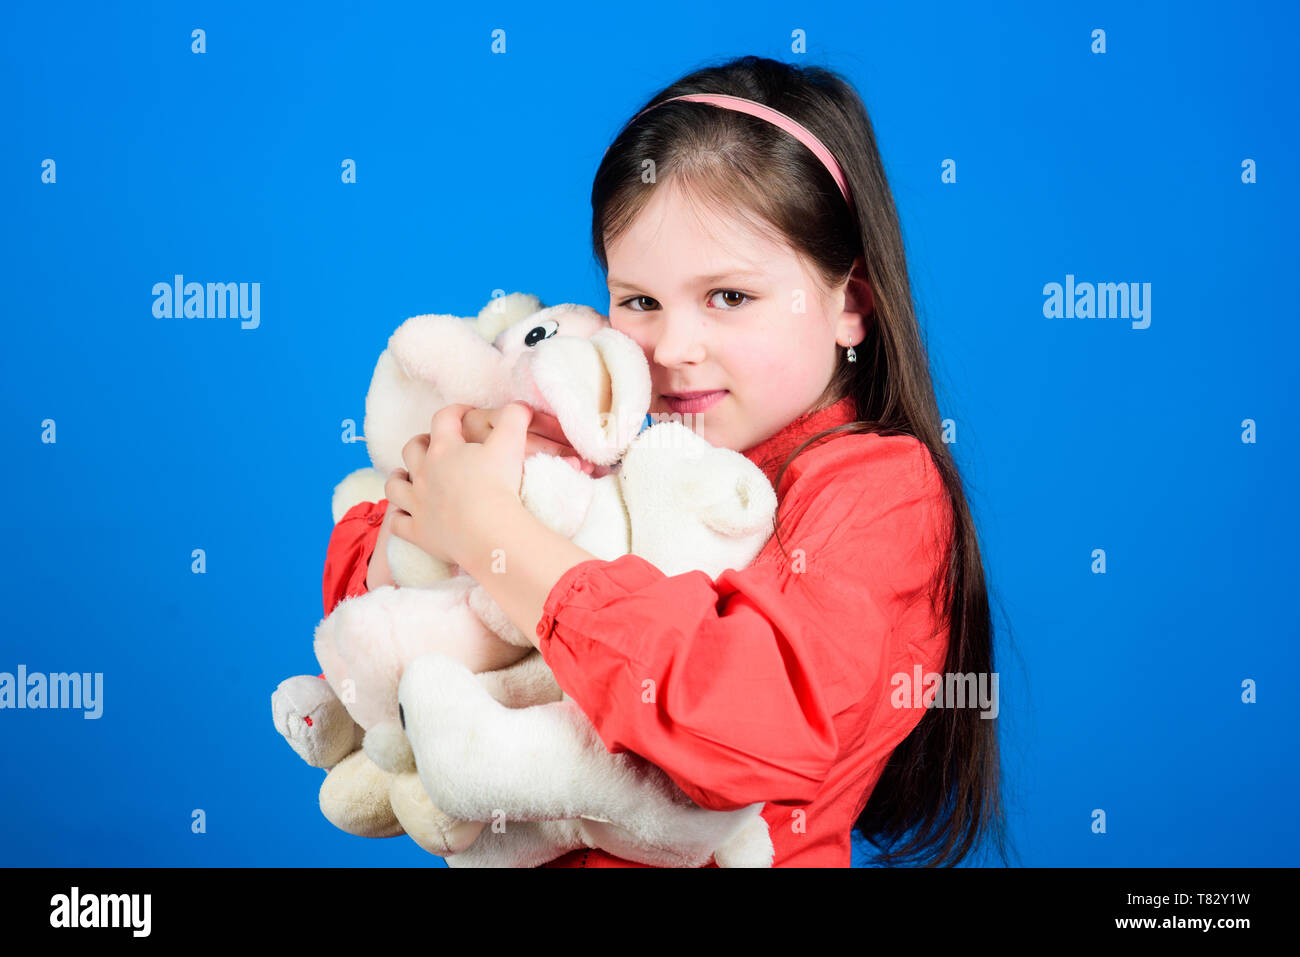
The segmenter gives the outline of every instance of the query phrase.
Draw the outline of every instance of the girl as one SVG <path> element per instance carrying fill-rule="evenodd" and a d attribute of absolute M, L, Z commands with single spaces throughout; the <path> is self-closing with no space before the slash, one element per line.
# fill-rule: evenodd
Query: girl
<path fill-rule="evenodd" d="M 596 172 L 592 195 L 594 248 L 608 282 L 610 323 L 642 346 L 652 371 L 653 412 L 693 412 L 697 431 L 713 444 L 743 452 L 772 480 L 780 501 L 775 534 L 751 566 L 710 580 L 702 571 L 669 577 L 634 554 L 603 562 L 540 524 L 518 501 L 523 457 L 539 450 L 576 457 L 553 420 L 516 403 L 494 411 L 452 406 L 434 415 L 430 433 L 411 439 L 380 503 L 357 505 L 335 528 L 326 565 L 325 606 L 390 581 L 383 558 L 388 533 L 464 567 L 534 641 L 561 686 L 586 713 L 610 752 L 629 751 L 662 768 L 698 805 L 723 811 L 763 801 L 778 866 L 849 866 L 854 828 L 878 850 L 874 863 L 954 864 L 989 836 L 1005 859 L 995 723 L 971 707 L 927 707 L 916 684 L 923 675 L 993 671 L 991 621 L 976 534 L 953 459 L 940 437 L 937 404 L 914 311 L 898 221 L 866 109 L 849 83 L 833 71 L 744 57 L 688 75 L 652 98 L 615 139 Z M 570 853 L 548 866 L 637 866 L 595 850 Z M 506 571 L 493 569 L 493 550 L 505 549 Z"/>

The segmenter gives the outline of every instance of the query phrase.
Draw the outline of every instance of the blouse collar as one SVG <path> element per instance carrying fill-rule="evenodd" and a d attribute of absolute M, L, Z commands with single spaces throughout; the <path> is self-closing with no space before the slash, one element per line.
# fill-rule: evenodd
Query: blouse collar
<path fill-rule="evenodd" d="M 769 482 L 774 482 L 776 473 L 794 448 L 811 435 L 824 430 L 857 420 L 855 397 L 851 393 L 833 404 L 817 411 L 804 414 L 793 420 L 778 432 L 742 453 L 763 471 Z"/>

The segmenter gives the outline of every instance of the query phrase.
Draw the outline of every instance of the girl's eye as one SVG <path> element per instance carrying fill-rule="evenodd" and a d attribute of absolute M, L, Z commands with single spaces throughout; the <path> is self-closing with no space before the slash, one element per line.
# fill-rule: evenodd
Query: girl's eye
<path fill-rule="evenodd" d="M 723 304 L 720 308 L 726 311 L 736 310 L 754 298 L 735 290 L 715 290 L 709 297 L 710 302 L 720 295 L 724 297 Z M 637 296 L 618 304 L 624 308 L 631 308 L 631 304 L 647 302 L 657 306 L 657 301 L 650 297 L 644 296 Z M 632 311 L 651 311 L 647 308 L 632 308 Z"/>
<path fill-rule="evenodd" d="M 717 290 L 710 298 L 717 295 L 738 297 L 739 301 L 733 301 L 729 299 L 724 299 L 725 304 L 724 309 L 733 310 L 742 306 L 753 298 L 736 290 Z"/>
<path fill-rule="evenodd" d="M 656 303 L 656 301 L 650 297 L 642 296 L 638 296 L 620 303 L 619 305 L 625 308 L 629 307 L 629 304 L 635 302 L 648 301 L 651 303 Z M 650 310 L 637 308 L 631 311 L 648 311 Z"/>

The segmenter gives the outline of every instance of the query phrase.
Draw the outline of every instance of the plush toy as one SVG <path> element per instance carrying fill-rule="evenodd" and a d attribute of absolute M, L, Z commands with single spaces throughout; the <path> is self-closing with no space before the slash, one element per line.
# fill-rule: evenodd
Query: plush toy
<path fill-rule="evenodd" d="M 478 584 L 394 535 L 387 554 L 398 588 L 382 588 L 342 603 L 318 626 L 315 645 L 327 681 L 304 675 L 283 682 L 272 699 L 276 725 L 307 763 L 331 769 L 321 790 L 321 811 L 342 829 L 369 837 L 403 833 L 452 864 L 526 866 L 546 861 L 574 847 L 599 846 L 626 858 L 663 866 L 697 866 L 713 855 L 722 866 L 770 865 L 771 845 L 758 804 L 730 813 L 698 809 L 663 772 L 630 754 L 609 755 L 585 717 L 557 686 L 539 655 Z M 569 304 L 543 309 L 535 298 L 516 295 L 489 303 L 476 319 L 421 315 L 402 324 L 379 359 L 366 402 L 365 431 L 374 469 L 355 472 L 335 490 L 335 520 L 354 502 L 382 498 L 383 481 L 411 436 L 427 430 L 433 412 L 452 402 L 492 408 L 519 399 L 557 417 L 572 447 L 593 464 L 620 465 L 612 475 L 594 480 L 551 455 L 526 459 L 520 499 L 541 521 L 602 559 L 634 551 L 670 574 L 699 568 L 711 576 L 752 561 L 770 532 L 776 497 L 761 472 L 738 453 L 715 448 L 676 422 L 641 430 L 649 400 L 648 368 L 641 350 L 593 310 Z M 430 730 L 448 706 L 460 711 L 460 729 L 471 716 L 481 717 L 492 736 L 513 739 L 515 756 L 529 739 L 545 743 L 527 762 L 505 759 L 498 765 L 454 753 L 442 729 Z"/>
<path fill-rule="evenodd" d="M 436 652 L 408 662 L 399 684 L 398 703 L 423 788 L 433 805 L 457 820 L 506 822 L 503 828 L 485 829 L 465 851 L 445 857 L 449 866 L 535 866 L 579 847 L 599 847 L 621 858 L 661 867 L 703 865 L 712 855 L 720 867 L 770 866 L 774 852 L 759 803 L 733 812 L 708 811 L 693 804 L 664 771 L 631 753 L 610 754 L 584 712 L 569 698 L 516 710 L 504 704 L 459 660 Z M 740 562 L 702 561 L 700 556 L 718 554 L 719 544 L 747 542 L 746 552 L 765 542 L 777 501 L 762 473 L 738 453 L 717 449 L 678 423 L 662 423 L 634 438 L 616 474 L 632 523 L 632 550 L 670 576 L 698 569 L 715 578 L 726 567 L 744 567 L 757 551 Z"/>

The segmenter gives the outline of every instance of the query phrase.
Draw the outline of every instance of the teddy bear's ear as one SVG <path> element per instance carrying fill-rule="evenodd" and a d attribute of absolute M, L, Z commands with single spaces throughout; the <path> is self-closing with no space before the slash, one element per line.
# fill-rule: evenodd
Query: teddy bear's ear
<path fill-rule="evenodd" d="M 517 292 L 493 298 L 479 313 L 477 318 L 473 321 L 477 332 L 488 342 L 494 341 L 500 332 L 516 322 L 545 308 L 538 296 Z"/>
<path fill-rule="evenodd" d="M 477 334 L 472 320 L 450 315 L 425 315 L 408 318 L 390 337 L 388 345 L 378 358 L 365 401 L 364 434 L 372 464 L 386 475 L 402 464 L 401 451 L 411 437 L 429 431 L 432 416 L 444 406 L 461 403 L 481 408 L 496 408 L 508 402 L 501 352 Z"/>
<path fill-rule="evenodd" d="M 504 378 L 501 353 L 477 333 L 473 321 L 450 315 L 426 315 L 409 318 L 390 337 L 387 351 L 407 377 L 432 386 L 444 400 L 444 404 L 464 403 L 480 407 L 492 407 L 501 403 Z"/>

